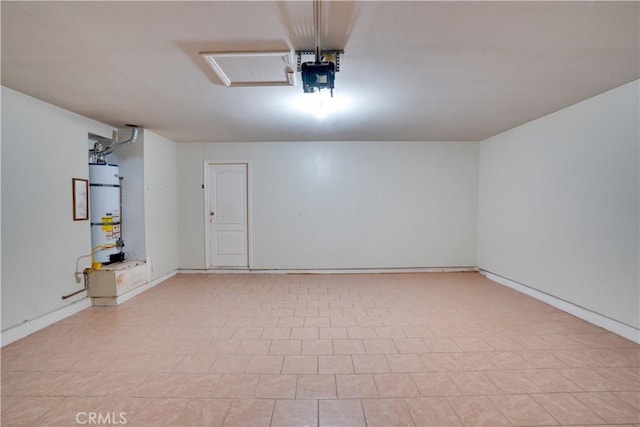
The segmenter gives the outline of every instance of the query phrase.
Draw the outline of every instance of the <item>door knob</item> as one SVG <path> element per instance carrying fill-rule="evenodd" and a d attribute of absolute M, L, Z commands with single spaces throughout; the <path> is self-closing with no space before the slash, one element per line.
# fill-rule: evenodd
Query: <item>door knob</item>
<path fill-rule="evenodd" d="M 215 222 L 215 214 L 214 212 L 210 212 L 210 222 L 213 223 Z"/>

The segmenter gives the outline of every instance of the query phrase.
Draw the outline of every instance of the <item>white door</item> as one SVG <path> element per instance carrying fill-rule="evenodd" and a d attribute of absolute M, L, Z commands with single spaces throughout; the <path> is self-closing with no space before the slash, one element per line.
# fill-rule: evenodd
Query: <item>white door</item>
<path fill-rule="evenodd" d="M 247 164 L 208 164 L 208 197 L 209 245 L 209 267 L 215 268 L 220 267 L 248 267 L 247 200 Z"/>

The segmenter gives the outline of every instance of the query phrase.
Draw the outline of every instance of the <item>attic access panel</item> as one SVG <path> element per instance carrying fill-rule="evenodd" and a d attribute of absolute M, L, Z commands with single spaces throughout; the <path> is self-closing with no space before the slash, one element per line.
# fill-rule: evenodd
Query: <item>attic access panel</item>
<path fill-rule="evenodd" d="M 295 74 L 291 67 L 292 55 L 290 51 L 257 51 L 255 52 L 200 52 L 202 57 L 226 86 L 233 87 L 268 86 L 295 86 Z"/>

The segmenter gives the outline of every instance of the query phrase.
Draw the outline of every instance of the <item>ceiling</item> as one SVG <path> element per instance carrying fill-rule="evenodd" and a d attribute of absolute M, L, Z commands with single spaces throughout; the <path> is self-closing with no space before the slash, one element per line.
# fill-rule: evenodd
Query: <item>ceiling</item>
<path fill-rule="evenodd" d="M 53 2 L 1 1 L 1 84 L 114 127 L 133 122 L 175 141 L 423 141 L 478 141 L 639 78 L 639 2 L 488 2 L 322 1 L 320 47 L 345 50 L 336 80 L 337 111 L 321 120 L 295 106 L 316 95 L 303 94 L 298 72 L 297 87 L 226 87 L 198 54 L 203 51 L 245 51 L 314 49 L 312 1 L 93 2 L 89 1 Z"/>

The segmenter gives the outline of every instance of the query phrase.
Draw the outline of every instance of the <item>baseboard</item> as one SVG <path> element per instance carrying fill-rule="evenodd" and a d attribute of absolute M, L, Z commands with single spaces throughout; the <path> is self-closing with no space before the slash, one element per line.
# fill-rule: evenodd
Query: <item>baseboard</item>
<path fill-rule="evenodd" d="M 413 273 L 436 272 L 477 272 L 477 267 L 417 267 L 415 268 L 363 268 L 341 269 L 261 269 L 239 268 L 194 269 L 179 269 L 177 273 L 184 274 L 373 274 L 396 273 Z"/>
<path fill-rule="evenodd" d="M 21 324 L 0 332 L 0 346 L 4 346 L 23 338 L 85 309 L 92 306 L 89 296 L 80 300 L 49 313 L 28 321 L 21 323 Z"/>
<path fill-rule="evenodd" d="M 636 343 L 640 344 L 640 330 L 620 322 L 564 300 L 495 274 L 485 270 L 479 269 L 479 273 L 491 280 L 495 282 L 513 289 L 550 305 L 572 315 L 625 338 Z"/>

